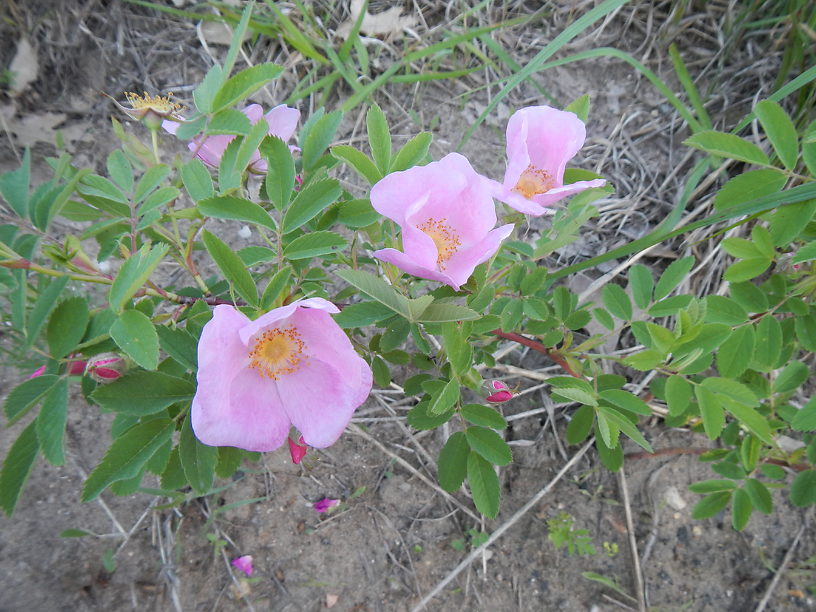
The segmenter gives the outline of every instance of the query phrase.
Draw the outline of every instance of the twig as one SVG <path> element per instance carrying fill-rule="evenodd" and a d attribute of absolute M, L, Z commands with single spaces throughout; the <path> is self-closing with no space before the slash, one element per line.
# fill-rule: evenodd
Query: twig
<path fill-rule="evenodd" d="M 388 449 L 377 440 L 356 425 L 347 429 L 352 433 L 361 436 L 374 445 L 418 478 L 424 483 L 436 491 L 448 500 L 455 504 L 461 510 L 476 521 L 479 521 L 479 516 L 466 507 L 458 500 L 442 489 L 435 483 L 429 479 L 408 462 Z"/>
<path fill-rule="evenodd" d="M 781 564 L 777 570 L 762 599 L 756 607 L 755 612 L 763 612 L 765 609 L 774 591 L 792 557 L 802 535 L 809 525 L 810 517 L 806 516 L 790 547 L 785 555 Z"/>
<path fill-rule="evenodd" d="M 590 448 L 594 442 L 594 438 L 591 438 L 570 460 L 555 476 L 551 481 L 495 531 L 491 535 L 485 543 L 475 549 L 440 582 L 413 608 L 411 612 L 419 612 L 460 573 L 465 569 L 477 558 L 481 555 L 483 551 L 497 540 L 513 525 L 544 497 L 584 455 Z"/>
<path fill-rule="evenodd" d="M 639 612 L 646 612 L 646 606 L 643 573 L 640 565 L 634 526 L 631 509 L 626 478 L 624 468 L 617 471 L 618 482 L 623 504 L 628 536 L 628 540 L 633 566 L 635 582 L 635 588 Z"/>
<path fill-rule="evenodd" d="M 517 342 L 534 350 L 545 355 L 564 369 L 571 377 L 582 378 L 579 374 L 575 372 L 564 358 L 556 352 L 551 350 L 539 342 L 518 334 L 505 332 L 497 329 L 490 332 L 490 333 L 499 337 Z"/>

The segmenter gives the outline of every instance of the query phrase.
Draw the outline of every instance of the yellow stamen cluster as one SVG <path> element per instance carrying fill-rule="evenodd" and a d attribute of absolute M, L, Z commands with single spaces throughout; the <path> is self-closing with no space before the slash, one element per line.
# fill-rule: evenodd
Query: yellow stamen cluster
<path fill-rule="evenodd" d="M 512 190 L 526 198 L 529 199 L 536 195 L 545 193 L 554 187 L 554 180 L 548 172 L 531 164 L 522 173 L 516 185 Z"/>
<path fill-rule="evenodd" d="M 458 249 L 461 245 L 460 238 L 454 229 L 446 223 L 447 217 L 440 220 L 430 218 L 422 224 L 418 226 L 418 229 L 430 237 L 436 246 L 438 251 L 437 262 L 440 270 L 444 270 L 447 262 Z"/>
<path fill-rule="evenodd" d="M 302 363 L 305 344 L 296 329 L 290 326 L 285 328 L 278 328 L 266 330 L 256 338 L 249 354 L 250 360 L 250 367 L 258 371 L 259 375 L 276 380 L 282 376 L 296 372 Z"/>
<path fill-rule="evenodd" d="M 141 96 L 132 92 L 125 92 L 125 96 L 133 109 L 133 110 L 143 114 L 152 111 L 159 115 L 166 117 L 171 115 L 181 110 L 182 106 L 169 98 L 174 95 L 171 91 L 167 96 L 151 96 L 146 92 Z"/>

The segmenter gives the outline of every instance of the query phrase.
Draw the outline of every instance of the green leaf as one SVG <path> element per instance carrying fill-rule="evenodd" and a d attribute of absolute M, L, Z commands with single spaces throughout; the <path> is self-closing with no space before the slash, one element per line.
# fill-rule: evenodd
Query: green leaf
<path fill-rule="evenodd" d="M 489 518 L 495 518 L 498 513 L 500 501 L 500 491 L 498 478 L 492 465 L 473 450 L 467 457 L 467 473 L 468 481 L 476 508 L 484 515 Z"/>
<path fill-rule="evenodd" d="M 692 518 L 698 520 L 713 517 L 725 508 L 731 499 L 732 491 L 722 491 L 706 496 L 697 503 L 692 510 Z"/>
<path fill-rule="evenodd" d="M 170 247 L 166 244 L 161 243 L 151 247 L 147 243 L 138 251 L 125 260 L 112 284 L 108 295 L 108 299 L 111 309 L 116 312 L 121 312 L 124 306 L 145 283 L 149 278 L 154 270 L 163 259 Z"/>
<path fill-rule="evenodd" d="M 197 208 L 202 215 L 209 217 L 241 221 L 256 224 L 274 231 L 276 226 L 274 221 L 267 211 L 257 204 L 248 200 L 232 196 L 218 196 L 204 199 L 198 202 Z"/>
<path fill-rule="evenodd" d="M 347 145 L 337 145 L 331 148 L 331 154 L 336 158 L 347 163 L 359 174 L 372 185 L 379 181 L 382 177 L 382 173 L 368 156 L 354 147 Z"/>
<path fill-rule="evenodd" d="M 25 414 L 43 398 L 47 395 L 60 379 L 57 375 L 44 374 L 27 380 L 14 388 L 7 396 L 4 403 L 4 411 L 9 421 L 8 425 L 10 426 Z"/>
<path fill-rule="evenodd" d="M 433 395 L 428 410 L 429 414 L 434 415 L 440 415 L 450 410 L 460 397 L 460 384 L 456 379 L 452 379 L 445 384 L 440 391 Z"/>
<path fill-rule="evenodd" d="M 745 203 L 758 197 L 767 196 L 779 192 L 788 180 L 784 173 L 775 169 L 765 168 L 754 170 L 749 170 L 730 179 L 721 187 L 714 199 L 714 206 L 717 211 Z"/>
<path fill-rule="evenodd" d="M 344 307 L 341 312 L 333 317 L 336 323 L 345 329 L 360 327 L 365 327 L 393 316 L 394 312 L 385 305 L 378 302 L 361 302 Z"/>
<path fill-rule="evenodd" d="M 67 419 L 68 399 L 68 378 L 61 378 L 57 384 L 53 386 L 45 398 L 42 408 L 36 420 L 36 432 L 40 447 L 46 460 L 53 465 L 59 466 L 64 464 L 65 460 L 64 449 L 64 436 Z"/>
<path fill-rule="evenodd" d="M 178 198 L 181 192 L 175 187 L 171 186 L 167 186 L 159 189 L 150 194 L 138 208 L 137 215 L 141 217 L 154 210 Z"/>
<path fill-rule="evenodd" d="M 172 450 L 166 466 L 161 476 L 160 482 L 162 489 L 169 490 L 174 490 L 179 489 L 188 485 L 180 460 L 178 446 L 175 446 Z"/>
<path fill-rule="evenodd" d="M 409 411 L 406 418 L 409 425 L 414 428 L 420 430 L 429 430 L 437 428 L 451 419 L 454 414 L 453 410 L 437 415 L 433 415 L 428 412 L 430 402 L 426 401 L 422 401 Z"/>
<path fill-rule="evenodd" d="M 241 465 L 245 452 L 237 447 L 217 447 L 218 460 L 215 469 L 215 474 L 219 477 L 224 478 L 228 478 L 232 477 Z"/>
<path fill-rule="evenodd" d="M 59 537 L 64 538 L 74 538 L 90 536 L 94 535 L 93 533 L 80 529 L 71 528 L 62 531 L 59 535 Z"/>
<path fill-rule="evenodd" d="M 662 274 L 654 290 L 654 295 L 653 299 L 657 301 L 661 300 L 674 290 L 685 278 L 693 266 L 695 259 L 691 256 L 687 256 L 671 263 Z"/>
<path fill-rule="evenodd" d="M 371 363 L 374 381 L 380 388 L 387 388 L 391 381 L 390 369 L 383 359 L 378 356 L 375 356 Z"/>
<path fill-rule="evenodd" d="M 421 132 L 408 141 L 398 152 L 393 159 L 390 168 L 391 172 L 401 171 L 416 166 L 426 159 L 433 137 L 432 132 Z"/>
<path fill-rule="evenodd" d="M 670 416 L 675 417 L 680 416 L 688 407 L 691 401 L 692 393 L 692 385 L 684 378 L 677 375 L 672 375 L 667 379 L 665 389 L 666 399 Z"/>
<path fill-rule="evenodd" d="M 753 507 L 760 512 L 767 515 L 771 513 L 773 509 L 773 501 L 769 490 L 763 483 L 753 478 L 749 478 L 744 482 L 744 487 L 751 500 Z"/>
<path fill-rule="evenodd" d="M 753 356 L 755 345 L 755 334 L 753 326 L 748 325 L 737 328 L 720 346 L 716 356 L 716 364 L 721 375 L 728 378 L 736 378 L 746 370 Z"/>
<path fill-rule="evenodd" d="M 453 493 L 460 487 L 467 473 L 468 458 L 470 451 L 464 432 L 456 432 L 449 437 L 439 455 L 438 462 L 438 471 L 439 485 L 446 491 Z"/>
<path fill-rule="evenodd" d="M 374 102 L 370 108 L 366 116 L 369 143 L 373 158 L 382 175 L 389 173 L 390 159 L 392 146 L 389 128 L 384 114 L 381 108 Z"/>
<path fill-rule="evenodd" d="M 376 222 L 381 219 L 380 214 L 374 210 L 368 199 L 358 199 L 341 202 L 339 206 L 337 221 L 352 229 L 363 228 L 368 226 Z"/>
<path fill-rule="evenodd" d="M 641 264 L 637 264 L 632 266 L 629 272 L 629 288 L 635 303 L 640 309 L 646 309 L 651 300 L 653 285 L 653 280 L 651 271 L 645 266 Z"/>
<path fill-rule="evenodd" d="M 587 122 L 590 109 L 590 95 L 585 94 L 574 100 L 563 109 L 565 111 L 575 113 L 580 120 L 585 123 Z"/>
<path fill-rule="evenodd" d="M 381 279 L 366 272 L 356 270 L 344 269 L 335 272 L 335 274 L 365 294 L 383 304 L 396 313 L 410 320 L 410 310 L 408 299 L 401 295 L 391 286 Z M 429 309 L 436 305 L 432 304 Z"/>
<path fill-rule="evenodd" d="M 796 337 L 803 348 L 812 352 L 816 352 L 816 312 L 812 312 L 807 315 L 797 316 L 795 319 L 795 325 Z"/>
<path fill-rule="evenodd" d="M 234 287 L 236 292 L 251 305 L 258 306 L 258 296 L 255 282 L 238 255 L 227 245 L 205 229 L 202 234 L 202 239 L 207 250 L 225 277 Z"/>
<path fill-rule="evenodd" d="M 705 320 L 709 323 L 722 323 L 733 326 L 742 324 L 748 320 L 748 315 L 744 308 L 737 302 L 727 297 L 714 295 L 709 295 L 704 298 L 706 306 Z"/>
<path fill-rule="evenodd" d="M 628 321 L 632 319 L 632 307 L 628 294 L 619 286 L 611 283 L 604 286 L 602 293 L 603 302 L 608 311 L 613 315 L 621 320 Z"/>
<path fill-rule="evenodd" d="M 632 413 L 647 416 L 651 416 L 652 412 L 648 405 L 642 400 L 631 393 L 620 389 L 610 389 L 604 390 L 599 393 L 600 398 L 614 406 Z"/>
<path fill-rule="evenodd" d="M 593 408 L 586 405 L 581 405 L 573 415 L 567 427 L 566 434 L 566 438 L 569 444 L 578 444 L 584 441 L 591 431 L 595 416 L 595 412 Z"/>
<path fill-rule="evenodd" d="M 306 234 L 295 239 L 284 248 L 284 256 L 290 260 L 310 259 L 314 257 L 335 253 L 339 250 L 345 248 L 348 244 L 347 240 L 337 233 L 329 231 L 319 231 Z"/>
<path fill-rule="evenodd" d="M 791 261 L 791 263 L 795 264 L 816 259 L 816 242 L 812 242 L 803 246 L 797 250 Z"/>
<path fill-rule="evenodd" d="M 595 407 L 597 407 L 598 403 L 596 398 L 592 392 L 588 392 L 582 389 L 577 388 L 561 387 L 557 388 L 553 387 L 552 393 L 563 398 L 567 401 L 571 401 Z"/>
<path fill-rule="evenodd" d="M 288 207 L 294 186 L 296 173 L 294 160 L 288 145 L 280 138 L 269 135 L 261 143 L 259 149 L 261 155 L 268 165 L 265 181 L 266 193 L 277 209 L 282 211 Z"/>
<path fill-rule="evenodd" d="M 74 297 L 65 300 L 58 305 L 51 315 L 46 331 L 46 336 L 51 356 L 56 359 L 62 358 L 74 349 L 79 343 L 84 335 L 90 316 L 86 299 L 82 297 Z"/>
<path fill-rule="evenodd" d="M 791 171 L 795 168 L 798 156 L 798 136 L 796 128 L 792 120 L 778 103 L 770 100 L 763 100 L 755 106 L 754 111 L 780 160 L 787 169 Z"/>
<path fill-rule="evenodd" d="M 729 399 L 722 395 L 718 395 L 721 404 L 732 414 L 737 418 L 740 423 L 761 440 L 767 444 L 774 445 L 774 438 L 767 420 L 751 407 Z"/>
<path fill-rule="evenodd" d="M 403 345 L 407 338 L 410 331 L 410 322 L 401 317 L 395 317 L 393 321 L 389 324 L 380 339 L 379 345 L 379 349 L 381 353 L 385 354 L 398 348 Z"/>
<path fill-rule="evenodd" d="M 756 327 L 756 339 L 755 352 L 753 358 L 753 368 L 763 372 L 768 372 L 772 370 L 779 359 L 782 349 L 783 336 L 782 335 L 782 328 L 778 320 L 771 315 L 765 315 L 759 322 Z"/>
<path fill-rule="evenodd" d="M 248 135 L 252 128 L 252 125 L 248 117 L 244 113 L 234 109 L 226 108 L 214 114 L 207 127 L 206 133 L 209 135 Z"/>
<path fill-rule="evenodd" d="M 733 492 L 732 507 L 732 526 L 737 531 L 742 531 L 747 524 L 753 511 L 753 507 L 750 496 L 744 489 L 737 489 Z"/>
<path fill-rule="evenodd" d="M 461 413 L 463 418 L 473 424 L 496 429 L 505 429 L 507 426 L 507 422 L 503 416 L 495 409 L 489 406 L 478 404 L 467 404 L 462 407 Z"/>
<path fill-rule="evenodd" d="M 613 448 L 609 448 L 604 441 L 601 434 L 598 420 L 595 425 L 595 441 L 601 463 L 609 470 L 613 472 L 617 471 L 622 467 L 624 458 L 622 448 L 620 443 Z"/>
<path fill-rule="evenodd" d="M 303 169 L 308 172 L 314 169 L 328 147 L 334 139 L 336 131 L 343 116 L 341 111 L 338 110 L 315 118 L 316 114 L 312 116 L 307 124 L 301 132 L 301 137 L 303 138 L 301 159 L 303 163 Z"/>
<path fill-rule="evenodd" d="M 462 332 L 457 323 L 453 322 L 442 324 L 442 343 L 452 368 L 453 373 L 457 376 L 461 376 L 469 371 L 472 363 L 472 349 L 467 337 Z"/>
<path fill-rule="evenodd" d="M 29 314 L 26 332 L 26 346 L 31 347 L 38 337 L 47 318 L 57 304 L 58 299 L 68 282 L 68 277 L 64 276 L 53 280 L 41 292 Z"/>
<path fill-rule="evenodd" d="M 195 370 L 197 365 L 197 340 L 192 335 L 183 329 L 179 328 L 171 328 L 164 325 L 158 325 L 154 328 L 157 333 L 161 348 L 177 362 L 189 370 Z"/>
<path fill-rule="evenodd" d="M 199 201 L 213 196 L 214 190 L 211 175 L 203 163 L 199 159 L 195 158 L 190 161 L 181 167 L 181 175 L 185 188 L 189 194 L 193 201 Z"/>
<path fill-rule="evenodd" d="M 759 165 L 769 165 L 769 159 L 761 149 L 752 143 L 736 135 L 712 130 L 705 130 L 696 133 L 686 140 L 683 144 L 709 153 L 716 156 L 725 157 Z"/>
<path fill-rule="evenodd" d="M 171 419 L 160 418 L 140 423 L 129 429 L 112 443 L 102 460 L 90 474 L 84 485 L 81 500 L 85 502 L 93 500 L 108 486 L 114 482 L 129 479 L 138 475 L 147 462 L 157 450 L 170 440 L 175 427 Z"/>
<path fill-rule="evenodd" d="M 0 174 L 0 193 L 17 215 L 22 218 L 28 218 L 30 174 L 30 150 L 26 148 L 23 155 L 23 159 L 21 165 L 18 169 L 8 172 Z M 12 513 L 7 511 L 9 515 Z"/>
<path fill-rule="evenodd" d="M 453 304 L 434 302 L 427 307 L 422 314 L 419 321 L 429 323 L 440 323 L 456 321 L 462 321 L 479 319 L 482 315 L 469 308 Z"/>
<path fill-rule="evenodd" d="M 327 179 L 310 184 L 298 193 L 284 214 L 280 227 L 285 235 L 299 228 L 312 219 L 333 203 L 340 197 L 342 190 L 338 182 L 332 179 Z"/>
<path fill-rule="evenodd" d="M 598 417 L 600 422 L 602 416 L 612 422 L 619 430 L 649 453 L 654 452 L 652 447 L 633 423 L 628 418 L 612 408 L 605 407 L 601 407 Z"/>
<path fill-rule="evenodd" d="M 649 315 L 656 318 L 676 315 L 678 311 L 689 306 L 694 298 L 689 295 L 677 295 L 671 297 L 665 298 L 654 304 L 647 310 Z"/>
<path fill-rule="evenodd" d="M 816 431 L 816 396 L 813 396 L 803 407 L 796 412 L 791 422 L 791 427 L 796 431 Z"/>
<path fill-rule="evenodd" d="M 693 388 L 699 405 L 705 431 L 709 439 L 713 440 L 717 438 L 724 427 L 725 423 L 724 411 L 717 395 L 704 387 L 698 385 Z"/>
<path fill-rule="evenodd" d="M 125 192 L 130 192 L 133 187 L 133 169 L 129 161 L 122 150 L 118 149 L 110 153 L 107 159 L 106 163 L 108 174 L 113 181 Z"/>
<path fill-rule="evenodd" d="M 772 383 L 772 388 L 775 393 L 787 393 L 798 389 L 808 378 L 810 374 L 809 368 L 803 363 L 799 361 L 790 361 L 783 369 Z"/>
<path fill-rule="evenodd" d="M 147 316 L 138 310 L 125 310 L 110 328 L 110 336 L 122 350 L 138 364 L 147 370 L 154 370 L 158 367 L 159 359 L 159 340 L 153 324 Z"/>
<path fill-rule="evenodd" d="M 799 473 L 791 485 L 790 494 L 791 503 L 798 507 L 807 507 L 816 503 L 816 470 L 808 470 Z"/>
<path fill-rule="evenodd" d="M 495 465 L 506 465 L 512 462 L 512 452 L 508 444 L 493 430 L 478 426 L 472 426 L 465 429 L 466 438 L 471 449 L 476 452 L 489 462 Z"/>
<path fill-rule="evenodd" d="M 195 384 L 190 381 L 159 372 L 135 370 L 106 385 L 101 385 L 91 394 L 91 398 L 105 409 L 128 415 L 141 416 L 157 413 L 175 403 L 192 399 L 196 389 Z"/>
<path fill-rule="evenodd" d="M 39 449 L 38 438 L 35 430 L 36 422 L 31 422 L 12 445 L 4 461 L 0 474 L 0 508 L 10 517 L 14 511 L 20 495 L 36 459 Z"/>
<path fill-rule="evenodd" d="M 213 107 L 212 103 L 216 93 L 219 89 L 224 81 L 226 75 L 220 65 L 216 62 L 209 70 L 203 80 L 193 92 L 193 97 L 195 105 L 198 111 L 202 113 L 209 113 L 213 111 Z"/>
<path fill-rule="evenodd" d="M 215 469 L 218 458 L 218 447 L 205 445 L 196 438 L 191 427 L 189 415 L 185 420 L 181 430 L 179 442 L 179 456 L 186 478 L 196 493 L 205 494 L 211 489 L 213 482 Z"/>
<path fill-rule="evenodd" d="M 277 272 L 268 283 L 261 298 L 261 308 L 265 309 L 269 309 L 278 298 L 286 287 L 291 277 L 291 269 L 286 266 Z"/>
<path fill-rule="evenodd" d="M 723 276 L 724 279 L 731 283 L 741 283 L 752 279 L 762 274 L 770 265 L 772 260 L 764 257 L 753 257 L 755 258 L 744 259 L 736 262 L 727 268 Z"/>
<path fill-rule="evenodd" d="M 239 72 L 227 80 L 218 90 L 213 99 L 211 112 L 216 112 L 233 105 L 240 101 L 245 99 L 253 93 L 280 75 L 283 71 L 283 67 L 269 63 L 265 63 L 249 67 Z"/>

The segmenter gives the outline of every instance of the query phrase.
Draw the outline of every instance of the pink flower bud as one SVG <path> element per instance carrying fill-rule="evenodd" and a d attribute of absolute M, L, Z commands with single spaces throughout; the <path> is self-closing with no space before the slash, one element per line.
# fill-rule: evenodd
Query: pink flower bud
<path fill-rule="evenodd" d="M 44 365 L 43 365 L 30 374 L 28 377 L 30 379 L 38 377 L 44 374 L 46 370 L 46 366 Z"/>
<path fill-rule="evenodd" d="M 91 358 L 87 361 L 86 372 L 91 378 L 100 383 L 104 383 L 111 382 L 119 378 L 127 369 L 127 363 L 123 357 L 115 353 L 102 353 Z"/>
<path fill-rule="evenodd" d="M 340 503 L 339 499 L 324 498 L 315 503 L 313 507 L 316 512 L 321 513 L 329 512 Z"/>
<path fill-rule="evenodd" d="M 253 557 L 250 555 L 245 555 L 232 560 L 231 565 L 235 567 L 244 573 L 247 577 L 251 577 L 254 571 L 253 564 Z"/>
<path fill-rule="evenodd" d="M 80 359 L 68 363 L 67 373 L 72 376 L 80 376 L 84 375 L 87 365 L 87 360 Z"/>
<path fill-rule="evenodd" d="M 288 441 L 291 459 L 294 464 L 299 464 L 308 451 L 308 446 L 306 446 L 303 436 L 300 436 L 298 441 L 296 442 L 289 436 Z"/>
<path fill-rule="evenodd" d="M 494 392 L 486 397 L 486 401 L 493 403 L 503 403 L 513 398 L 513 394 L 505 383 L 499 380 L 493 380 L 488 383 L 488 385 Z"/>

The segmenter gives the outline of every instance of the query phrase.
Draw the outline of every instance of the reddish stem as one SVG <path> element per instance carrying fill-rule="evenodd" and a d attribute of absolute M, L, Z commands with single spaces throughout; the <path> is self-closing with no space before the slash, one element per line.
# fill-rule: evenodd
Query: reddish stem
<path fill-rule="evenodd" d="M 545 355 L 564 369 L 571 377 L 582 378 L 579 374 L 574 371 L 568 363 L 559 353 L 548 348 L 541 343 L 537 341 L 515 333 L 509 332 L 504 332 L 499 329 L 490 331 L 490 333 L 505 339 L 514 341 L 519 343 Z"/>

